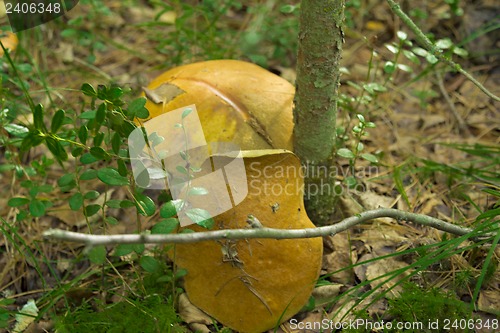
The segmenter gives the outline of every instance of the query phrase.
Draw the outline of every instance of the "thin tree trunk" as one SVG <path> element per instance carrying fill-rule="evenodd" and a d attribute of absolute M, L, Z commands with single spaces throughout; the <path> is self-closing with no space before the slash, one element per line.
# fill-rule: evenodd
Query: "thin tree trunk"
<path fill-rule="evenodd" d="M 336 121 L 339 79 L 339 62 L 341 57 L 343 38 L 342 26 L 344 19 L 344 0 L 303 0 L 301 5 L 296 88 L 294 116 L 295 125 L 294 132 L 294 143 L 295 151 L 307 169 L 305 183 L 305 201 L 308 214 L 314 223 L 321 224 L 328 222 L 334 209 L 334 199 L 335 195 L 333 162 L 336 130 Z"/>

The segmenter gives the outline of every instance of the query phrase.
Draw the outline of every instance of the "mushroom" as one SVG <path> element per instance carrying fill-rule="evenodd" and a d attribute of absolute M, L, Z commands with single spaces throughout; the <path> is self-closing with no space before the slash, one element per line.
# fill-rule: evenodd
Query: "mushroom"
<path fill-rule="evenodd" d="M 11 52 L 15 50 L 17 47 L 18 43 L 18 39 L 15 33 L 14 33 L 10 31 L 0 31 L 0 41 L 5 49 L 7 49 L 11 51 Z M 0 48 L 0 56 L 4 56 L 4 52 L 2 48 Z"/>
<path fill-rule="evenodd" d="M 253 64 L 234 60 L 216 60 L 187 65 L 172 69 L 156 78 L 144 91 L 151 118 L 161 119 L 161 115 L 194 104 L 207 142 L 230 142 L 239 146 L 241 150 L 238 155 L 213 152 L 204 162 L 195 181 L 208 172 L 214 172 L 212 166 L 226 166 L 238 159 L 244 163 L 244 177 L 233 177 L 223 186 L 206 185 L 209 194 L 190 197 L 189 205 L 218 207 L 221 197 L 229 193 L 232 198 L 232 208 L 214 217 L 215 229 L 252 228 L 265 227 L 285 229 L 314 228 L 305 211 L 303 201 L 303 176 L 300 161 L 291 151 L 293 126 L 292 109 L 294 87 L 285 80 Z M 192 303 L 228 327 L 241 332 L 261 332 L 272 328 L 296 314 L 308 301 L 320 272 L 323 245 L 321 238 L 287 240 L 261 239 L 206 241 L 193 244 L 180 244 L 170 253 L 176 265 L 187 270 L 184 280 L 186 292 Z M 154 126 L 159 135 L 168 129 L 159 122 Z M 197 231 L 207 231 L 199 226 L 190 224 L 187 228 Z M 238 195 L 241 200 L 234 200 Z"/>

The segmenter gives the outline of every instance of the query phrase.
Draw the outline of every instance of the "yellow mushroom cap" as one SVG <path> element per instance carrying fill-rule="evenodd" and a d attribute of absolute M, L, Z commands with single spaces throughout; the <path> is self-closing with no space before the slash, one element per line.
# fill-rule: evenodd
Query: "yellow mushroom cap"
<path fill-rule="evenodd" d="M 148 99 L 146 106 L 152 118 L 164 113 L 192 104 L 196 105 L 207 141 L 217 141 L 232 142 L 240 146 L 242 150 L 277 148 L 292 149 L 292 135 L 293 127 L 292 106 L 294 94 L 294 88 L 289 82 L 274 74 L 256 65 L 246 62 L 234 60 L 214 60 L 190 64 L 174 68 L 162 74 L 153 80 L 145 90 L 145 94 Z"/>

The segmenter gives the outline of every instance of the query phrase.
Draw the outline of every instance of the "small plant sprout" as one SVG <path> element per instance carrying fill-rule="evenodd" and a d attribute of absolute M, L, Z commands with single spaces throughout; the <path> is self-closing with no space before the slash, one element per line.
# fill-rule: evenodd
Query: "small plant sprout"
<path fill-rule="evenodd" d="M 378 159 L 375 155 L 368 153 L 363 153 L 364 147 L 362 141 L 364 137 L 368 136 L 367 128 L 374 128 L 376 127 L 375 123 L 367 121 L 363 115 L 357 113 L 357 116 L 359 123 L 353 127 L 352 131 L 354 138 L 353 149 L 346 148 L 342 148 L 338 149 L 337 154 L 339 156 L 348 159 L 350 168 L 351 176 L 346 177 L 345 181 L 348 186 L 354 186 L 357 182 L 354 176 L 355 172 L 355 168 L 356 162 L 360 157 L 372 163 L 378 163 Z"/>

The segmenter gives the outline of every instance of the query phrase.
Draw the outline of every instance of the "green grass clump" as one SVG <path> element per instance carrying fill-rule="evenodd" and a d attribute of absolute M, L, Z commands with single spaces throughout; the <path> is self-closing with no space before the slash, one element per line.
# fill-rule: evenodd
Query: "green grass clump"
<path fill-rule="evenodd" d="M 85 333 L 89 332 L 98 333 L 127 333 L 150 332 L 179 332 L 183 329 L 177 325 L 179 321 L 171 301 L 167 301 L 159 295 L 153 295 L 138 301 L 129 299 L 119 302 L 107 305 L 100 311 L 95 311 L 89 302 L 86 302 L 77 308 L 68 311 L 62 316 L 56 318 L 56 328 L 58 332 L 65 333 Z"/>
<path fill-rule="evenodd" d="M 432 288 L 427 290 L 419 288 L 415 283 L 405 283 L 403 286 L 403 291 L 398 298 L 388 300 L 389 308 L 387 312 L 393 319 L 393 321 L 412 323 L 419 322 L 423 324 L 423 331 L 419 330 L 414 332 L 436 332 L 435 330 L 428 327 L 430 323 L 438 321 L 439 325 L 442 329 L 446 322 L 452 322 L 466 318 L 470 318 L 471 314 L 468 305 L 460 301 L 452 293 L 436 288 Z M 413 332 L 413 330 L 409 330 L 406 332 Z"/>

